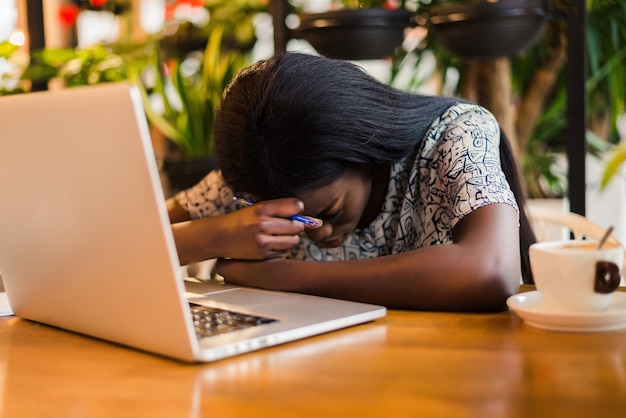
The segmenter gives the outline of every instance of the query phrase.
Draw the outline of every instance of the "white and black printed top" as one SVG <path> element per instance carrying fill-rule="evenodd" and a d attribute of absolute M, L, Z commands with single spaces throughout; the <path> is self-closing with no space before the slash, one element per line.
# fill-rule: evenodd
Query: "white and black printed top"
<path fill-rule="evenodd" d="M 303 236 L 300 244 L 291 251 L 287 258 L 306 260 L 347 260 L 364 259 L 407 252 L 418 248 L 452 242 L 452 228 L 465 216 L 478 208 L 495 203 L 509 204 L 519 210 L 514 196 L 500 166 L 499 149 L 500 128 L 492 114 L 480 106 L 469 104 L 457 104 L 447 109 L 432 125 L 413 153 L 403 160 L 391 166 L 386 198 L 380 213 L 368 227 L 353 231 L 339 247 L 327 248 L 319 245 Z M 233 195 L 218 172 L 212 172 L 197 185 L 176 195 L 176 199 L 190 214 L 193 219 L 226 213 L 237 209 L 232 200 Z"/>

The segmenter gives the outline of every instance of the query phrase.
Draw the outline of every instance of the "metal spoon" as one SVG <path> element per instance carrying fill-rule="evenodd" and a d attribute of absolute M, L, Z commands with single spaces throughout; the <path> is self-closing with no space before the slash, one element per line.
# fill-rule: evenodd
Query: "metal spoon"
<path fill-rule="evenodd" d="M 598 243 L 596 250 L 600 250 L 602 247 L 606 242 L 610 236 L 614 228 L 612 224 L 611 226 L 608 227 L 600 241 Z"/>

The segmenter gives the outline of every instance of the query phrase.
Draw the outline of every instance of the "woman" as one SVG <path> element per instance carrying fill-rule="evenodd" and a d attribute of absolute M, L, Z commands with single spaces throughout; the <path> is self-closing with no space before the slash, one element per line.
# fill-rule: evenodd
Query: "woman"
<path fill-rule="evenodd" d="M 238 74 L 224 94 L 214 127 L 216 151 L 222 173 L 211 173 L 201 183 L 168 201 L 181 263 L 219 257 L 218 272 L 232 283 L 381 304 L 391 308 L 435 310 L 504 310 L 506 298 L 518 289 L 521 265 L 524 277 L 530 278 L 527 262 L 528 245 L 535 240 L 524 213 L 521 188 L 509 145 L 492 115 L 479 106 L 455 98 L 429 97 L 402 92 L 380 83 L 350 62 L 296 53 L 284 53 L 256 64 Z M 288 217 L 300 214 L 322 219 L 322 227 L 307 226 Z M 233 194 L 259 203 L 239 209 L 233 201 Z"/>

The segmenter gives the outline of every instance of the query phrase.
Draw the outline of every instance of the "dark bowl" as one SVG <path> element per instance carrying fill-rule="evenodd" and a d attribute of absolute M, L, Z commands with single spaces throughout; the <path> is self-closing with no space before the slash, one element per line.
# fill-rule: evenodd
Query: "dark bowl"
<path fill-rule="evenodd" d="M 543 32 L 548 17 L 546 0 L 501 0 L 497 2 L 480 2 L 439 4 L 428 9 L 429 19 L 429 25 L 432 29 L 437 40 L 441 42 L 444 47 L 454 54 L 462 58 L 489 58 L 517 56 L 524 50 L 536 42 Z"/>
<path fill-rule="evenodd" d="M 396 48 L 402 44 L 404 37 L 404 30 L 412 25 L 412 13 L 405 10 L 388 10 L 376 8 L 370 9 L 345 9 L 320 13 L 300 14 L 300 26 L 293 31 L 294 37 L 306 40 L 322 55 L 330 57 L 351 60 L 378 59 L 393 55 Z"/>

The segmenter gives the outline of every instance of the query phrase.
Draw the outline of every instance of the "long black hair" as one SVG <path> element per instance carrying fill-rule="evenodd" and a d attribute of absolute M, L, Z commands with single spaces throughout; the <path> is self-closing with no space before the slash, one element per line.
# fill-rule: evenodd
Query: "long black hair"
<path fill-rule="evenodd" d="M 331 183 L 342 175 L 348 167 L 390 165 L 403 159 L 414 150 L 417 143 L 422 140 L 433 121 L 453 104 L 466 101 L 459 98 L 419 95 L 398 90 L 376 80 L 356 65 L 346 61 L 298 53 L 286 52 L 257 63 L 239 73 L 225 90 L 214 125 L 215 148 L 223 177 L 234 191 L 265 199 L 289 196 L 302 196 L 308 192 Z M 502 133 L 500 151 L 502 168 L 520 207 L 520 239 L 522 259 L 522 271 L 526 281 L 532 281 L 528 264 L 528 247 L 535 239 L 524 211 L 524 194 L 508 140 Z"/>

